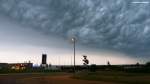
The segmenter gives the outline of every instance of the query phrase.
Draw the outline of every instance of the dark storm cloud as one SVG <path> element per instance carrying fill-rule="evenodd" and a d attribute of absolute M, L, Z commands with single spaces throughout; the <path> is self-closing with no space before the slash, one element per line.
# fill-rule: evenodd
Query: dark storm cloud
<path fill-rule="evenodd" d="M 100 49 L 103 48 L 115 50 L 118 50 L 125 53 L 135 55 L 141 55 L 146 56 L 150 55 L 149 51 L 150 49 L 150 3 L 141 4 L 131 3 L 134 1 L 146 1 L 144 0 L 0 0 L 0 12 L 7 15 L 11 18 L 21 23 L 22 24 L 29 25 L 42 32 L 49 33 L 57 34 L 63 37 L 63 38 L 67 38 L 72 36 L 76 36 L 81 44 L 92 46 Z"/>

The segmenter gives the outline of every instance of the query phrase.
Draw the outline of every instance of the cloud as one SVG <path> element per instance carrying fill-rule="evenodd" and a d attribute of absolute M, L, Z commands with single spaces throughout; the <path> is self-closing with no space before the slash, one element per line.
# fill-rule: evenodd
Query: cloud
<path fill-rule="evenodd" d="M 43 0 L 0 0 L 0 12 L 21 23 L 22 24 L 29 25 L 33 27 L 35 29 L 47 34 L 56 34 L 63 37 L 63 38 L 67 38 L 71 36 L 76 36 L 81 44 L 91 46 L 100 49 L 108 49 L 115 50 L 136 56 L 139 55 L 145 56 L 149 56 L 150 54 L 149 52 L 150 48 L 150 11 L 148 11 L 150 6 L 150 4 L 135 4 L 131 2 L 135 1 L 137 0 Z"/>

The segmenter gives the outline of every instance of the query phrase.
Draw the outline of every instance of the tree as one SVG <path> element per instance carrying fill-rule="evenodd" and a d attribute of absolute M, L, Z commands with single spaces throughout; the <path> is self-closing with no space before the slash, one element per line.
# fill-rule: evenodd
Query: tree
<path fill-rule="evenodd" d="M 84 62 L 83 65 L 88 65 L 89 64 L 89 60 L 88 60 L 86 55 L 83 55 L 83 59 L 84 57 L 83 62 Z"/>
<path fill-rule="evenodd" d="M 107 64 L 109 67 L 111 65 L 109 61 L 108 60 Z"/>
<path fill-rule="evenodd" d="M 148 67 L 150 67 L 150 62 L 147 62 L 146 65 Z"/>

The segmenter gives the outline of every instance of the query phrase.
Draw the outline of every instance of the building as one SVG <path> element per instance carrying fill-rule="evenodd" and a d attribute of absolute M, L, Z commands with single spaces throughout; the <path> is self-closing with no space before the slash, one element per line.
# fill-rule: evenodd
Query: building
<path fill-rule="evenodd" d="M 47 63 L 47 54 L 42 54 L 42 60 L 41 67 L 47 67 L 48 66 Z"/>
<path fill-rule="evenodd" d="M 47 64 L 47 61 L 46 63 L 47 59 L 47 54 L 42 54 L 42 64 Z"/>
<path fill-rule="evenodd" d="M 8 64 L 10 69 L 18 70 L 31 69 L 33 67 L 33 63 L 11 63 L 9 64 Z"/>

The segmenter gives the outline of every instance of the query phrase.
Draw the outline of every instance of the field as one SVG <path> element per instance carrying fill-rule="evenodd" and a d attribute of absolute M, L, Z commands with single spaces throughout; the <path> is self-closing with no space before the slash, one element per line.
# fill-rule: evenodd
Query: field
<path fill-rule="evenodd" d="M 104 82 L 108 81 L 106 82 L 116 83 L 131 84 L 150 84 L 150 73 L 128 73 L 124 72 L 112 71 L 99 71 L 101 72 L 97 72 L 91 73 L 93 72 L 82 73 L 78 73 L 78 74 L 74 76 L 74 78 L 79 79 L 86 80 L 101 81 L 106 81 Z"/>
<path fill-rule="evenodd" d="M 123 72 L 107 71 L 101 71 L 99 72 L 77 72 L 75 75 L 71 73 L 54 72 L 52 73 L 25 73 L 7 74 L 1 74 L 0 77 L 0 84 L 150 84 L 150 74 L 138 73 L 127 73 Z"/>

